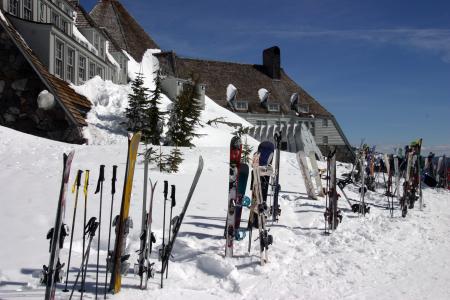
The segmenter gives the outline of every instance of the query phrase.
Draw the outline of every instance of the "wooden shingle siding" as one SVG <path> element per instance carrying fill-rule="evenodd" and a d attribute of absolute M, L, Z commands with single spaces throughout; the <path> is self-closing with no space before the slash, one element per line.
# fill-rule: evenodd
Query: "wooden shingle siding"
<path fill-rule="evenodd" d="M 331 145 L 345 145 L 345 142 L 334 125 L 334 124 L 331 119 L 328 122 L 328 126 L 324 128 L 323 124 L 322 119 L 316 119 L 315 122 L 315 135 L 316 143 L 320 145 L 321 144 L 323 144 L 323 138 L 324 136 L 328 137 L 328 144 Z"/>

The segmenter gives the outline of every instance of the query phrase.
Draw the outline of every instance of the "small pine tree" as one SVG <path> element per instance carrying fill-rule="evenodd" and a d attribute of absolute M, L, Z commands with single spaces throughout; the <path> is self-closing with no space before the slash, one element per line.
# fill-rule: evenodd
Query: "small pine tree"
<path fill-rule="evenodd" d="M 176 147 L 171 150 L 170 154 L 167 158 L 167 165 L 169 172 L 173 173 L 177 173 L 179 169 L 179 166 L 183 160 L 181 151 L 177 148 L 179 147 Z"/>
<path fill-rule="evenodd" d="M 241 160 L 242 162 L 249 163 L 250 161 L 250 156 L 253 150 L 253 146 L 252 148 L 247 142 L 247 138 L 245 138 L 245 143 L 243 144 Z"/>
<path fill-rule="evenodd" d="M 182 92 L 181 93 L 174 102 L 170 113 L 169 122 L 169 126 L 167 134 L 167 144 L 174 146 L 191 147 L 195 146 L 191 142 L 193 138 L 199 136 L 195 132 L 196 127 L 200 124 L 201 107 L 199 101 L 197 100 L 199 97 L 197 93 L 198 83 L 198 77 L 192 76 L 190 82 L 184 83 Z"/>
<path fill-rule="evenodd" d="M 145 109 L 147 105 L 149 88 L 144 87 L 144 78 L 142 73 L 138 73 L 136 79 L 132 83 L 132 93 L 128 95 L 129 102 L 129 106 L 126 110 L 127 126 L 127 130 L 133 132 L 142 131 L 146 127 L 146 123 Z"/>
<path fill-rule="evenodd" d="M 159 111 L 158 105 L 160 104 L 160 100 L 162 92 L 161 75 L 160 71 L 155 71 L 155 89 L 151 91 L 151 96 L 148 100 L 144 111 L 146 118 L 146 127 L 142 131 L 144 141 L 153 145 L 160 145 L 161 140 L 161 136 L 163 129 L 163 113 Z"/>

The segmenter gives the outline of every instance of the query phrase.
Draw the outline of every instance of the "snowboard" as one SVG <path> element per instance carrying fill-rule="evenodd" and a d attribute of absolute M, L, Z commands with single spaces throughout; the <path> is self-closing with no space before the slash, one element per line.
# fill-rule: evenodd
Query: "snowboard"
<path fill-rule="evenodd" d="M 241 161 L 239 169 L 238 192 L 236 209 L 235 210 L 235 237 L 236 239 L 240 239 L 240 227 L 242 212 L 243 202 L 245 195 L 249 174 L 249 168 L 248 164 Z"/>
<path fill-rule="evenodd" d="M 204 164 L 202 156 L 199 157 L 198 167 L 193 180 L 186 199 L 182 210 L 179 215 L 174 217 L 171 221 L 173 225 L 172 230 L 172 235 L 170 239 L 163 252 L 162 259 L 162 266 L 161 273 L 164 274 L 168 265 L 169 259 L 170 259 L 172 250 L 183 220 L 197 185 L 203 169 Z"/>
<path fill-rule="evenodd" d="M 57 206 L 55 222 L 51 235 L 50 254 L 50 258 L 48 266 L 45 271 L 45 265 L 44 268 L 44 276 L 46 285 L 45 298 L 46 300 L 55 299 L 56 283 L 58 278 L 57 274 L 61 275 L 63 265 L 60 264 L 59 257 L 60 248 L 62 248 L 62 238 L 61 240 L 63 229 L 63 216 L 65 215 L 66 199 L 70 170 L 74 155 L 74 151 L 71 151 L 68 155 L 64 154 L 63 159 L 63 172 L 60 193 Z"/>
<path fill-rule="evenodd" d="M 233 242 L 235 238 L 235 212 L 238 200 L 238 191 L 239 171 L 240 163 L 241 159 L 242 147 L 241 139 L 235 135 L 231 140 L 230 145 L 229 178 L 229 186 L 227 212 L 226 225 L 225 234 L 226 238 L 225 257 L 233 257 Z"/>
<path fill-rule="evenodd" d="M 307 163 L 306 159 L 305 154 L 303 151 L 299 151 L 298 153 L 297 151 L 297 159 L 301 173 L 302 176 L 305 184 L 308 196 L 312 199 L 317 200 L 317 197 L 315 193 L 313 184 L 310 176 L 310 172 Z"/>
<path fill-rule="evenodd" d="M 259 166 L 267 167 L 266 168 L 268 172 L 265 173 L 270 173 L 270 175 L 264 175 L 260 178 L 261 184 L 262 200 L 265 204 L 267 202 L 268 188 L 269 188 L 270 178 L 273 172 L 271 173 L 272 166 L 271 166 L 275 149 L 275 145 L 271 142 L 267 141 L 264 141 L 259 144 L 258 148 L 259 158 Z"/>
<path fill-rule="evenodd" d="M 133 182 L 134 172 L 138 148 L 142 133 L 138 132 L 131 136 L 128 141 L 128 151 L 126 168 L 122 198 L 120 214 L 116 220 L 116 237 L 114 251 L 113 253 L 112 270 L 110 289 L 114 294 L 120 292 L 121 286 L 121 277 L 122 273 L 126 272 L 128 268 L 128 264 L 126 262 L 127 256 L 124 256 L 124 252 L 126 244 L 126 237 L 128 230 L 132 223 L 129 217 L 129 212 Z"/>

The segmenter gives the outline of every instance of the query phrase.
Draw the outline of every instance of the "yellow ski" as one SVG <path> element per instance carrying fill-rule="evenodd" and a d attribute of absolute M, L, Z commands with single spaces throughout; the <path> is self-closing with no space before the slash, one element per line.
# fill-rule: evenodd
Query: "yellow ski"
<path fill-rule="evenodd" d="M 120 214 L 115 225 L 116 227 L 116 237 L 112 263 L 112 273 L 110 287 L 111 292 L 115 294 L 121 291 L 121 275 L 127 271 L 129 263 L 127 262 L 127 258 L 124 254 L 126 240 L 126 236 L 131 223 L 129 219 L 129 212 L 133 180 L 135 166 L 138 148 L 141 137 L 141 133 L 137 131 L 128 141 L 128 151 L 126 171 L 125 175 L 121 206 Z"/>

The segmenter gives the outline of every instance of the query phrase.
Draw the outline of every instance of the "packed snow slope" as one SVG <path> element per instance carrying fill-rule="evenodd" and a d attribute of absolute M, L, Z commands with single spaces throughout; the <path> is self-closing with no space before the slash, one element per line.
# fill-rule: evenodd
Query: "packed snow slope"
<path fill-rule="evenodd" d="M 425 210 L 412 209 L 404 219 L 396 209 L 393 219 L 385 208 L 386 200 L 377 193 L 368 193 L 368 201 L 373 203 L 370 215 L 359 217 L 350 211 L 345 201 L 339 201 L 344 217 L 337 230 L 329 236 L 323 235 L 324 198 L 314 201 L 307 198 L 294 154 L 282 152 L 280 181 L 283 190 L 297 193 L 281 193 L 282 214 L 278 223 L 269 225 L 275 243 L 269 248 L 269 264 L 260 267 L 258 242 L 253 242 L 251 252 L 247 253 L 248 239 L 236 243 L 235 258 L 225 259 L 223 232 L 226 217 L 228 174 L 228 146 L 212 147 L 205 144 L 197 148 L 183 149 L 184 157 L 180 172 L 176 174 L 165 174 L 151 169 L 150 178 L 158 182 L 155 195 L 153 228 L 158 239 L 152 257 L 158 270 L 157 249 L 161 245 L 163 201 L 162 188 L 164 179 L 177 186 L 175 214 L 179 214 L 201 155 L 205 158 L 205 166 L 176 243 L 164 290 L 159 288 L 159 274 L 149 282 L 149 289 L 145 291 L 138 290 L 139 278 L 130 274 L 124 278 L 122 292 L 109 298 L 118 299 L 372 299 L 450 299 L 450 255 L 450 199 L 448 191 L 424 189 Z M 106 175 L 100 249 L 95 238 L 92 247 L 87 278 L 87 298 L 93 298 L 96 254 L 100 250 L 100 282 L 104 282 L 104 276 L 110 204 L 110 184 L 112 165 L 119 165 L 119 174 L 114 213 L 119 211 L 126 157 L 126 144 L 79 146 L 50 141 L 0 127 L 0 202 L 1 238 L 0 257 L 0 299 L 42 299 L 44 291 L 37 277 L 43 265 L 49 263 L 48 242 L 45 238 L 48 230 L 53 226 L 62 170 L 62 153 L 72 149 L 76 151 L 70 179 L 72 184 L 77 169 L 91 170 L 87 206 L 88 216 L 98 216 L 99 196 L 94 194 L 100 164 L 106 164 Z M 128 239 L 131 264 L 137 260 L 142 202 L 143 178 L 143 165 L 140 158 L 136 169 L 130 213 L 135 223 Z M 69 287 L 73 282 L 81 261 L 83 209 L 83 196 L 81 193 L 78 205 Z M 67 199 L 66 222 L 70 224 L 75 196 L 70 193 Z M 61 262 L 67 262 L 69 243 L 68 237 L 61 252 Z M 346 187 L 347 195 L 356 199 L 356 187 Z M 57 299 L 69 299 L 59 285 Z M 338 164 L 339 173 L 349 171 L 350 165 Z"/>

